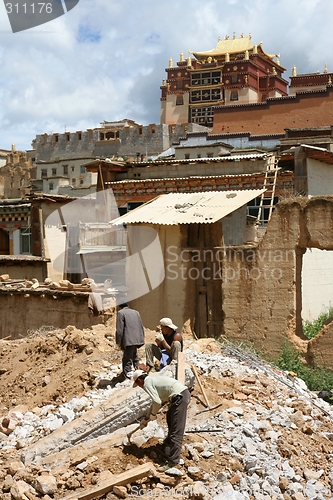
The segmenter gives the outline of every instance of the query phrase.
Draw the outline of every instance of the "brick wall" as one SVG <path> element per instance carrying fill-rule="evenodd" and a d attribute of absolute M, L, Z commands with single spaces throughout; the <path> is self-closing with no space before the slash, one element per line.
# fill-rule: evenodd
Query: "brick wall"
<path fill-rule="evenodd" d="M 328 126 L 332 125 L 333 109 L 333 86 L 329 86 L 326 91 L 315 91 L 277 99 L 270 99 L 266 102 L 250 105 L 244 105 L 215 108 L 214 117 L 213 133 L 217 134 L 220 133 L 223 126 L 229 133 L 244 132 L 249 132 L 254 135 L 271 134 L 277 134 L 284 133 L 285 129 L 290 128 L 304 128 Z"/>

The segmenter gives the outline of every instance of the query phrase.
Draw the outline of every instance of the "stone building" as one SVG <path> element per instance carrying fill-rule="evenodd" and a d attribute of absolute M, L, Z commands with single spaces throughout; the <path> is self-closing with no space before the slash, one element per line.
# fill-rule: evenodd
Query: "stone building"
<path fill-rule="evenodd" d="M 28 152 L 16 151 L 14 144 L 11 151 L 6 156 L 6 162 L 4 166 L 0 167 L 0 198 L 21 198 L 30 193 L 31 187 L 31 180 L 36 176 L 34 153 L 33 151 Z"/>
<path fill-rule="evenodd" d="M 36 177 L 32 182 L 32 188 L 34 193 L 42 192 L 56 195 L 85 196 L 90 194 L 96 191 L 97 174 L 87 172 L 84 163 L 88 162 L 93 158 L 71 158 L 69 159 L 55 160 L 50 162 L 40 161 L 36 161 Z"/>
<path fill-rule="evenodd" d="M 188 132 L 197 132 L 208 130 L 196 124 L 182 124 L 169 126 L 164 124 L 152 124 L 145 126 L 140 125 L 131 120 L 126 119 L 118 122 L 103 122 L 100 127 L 77 132 L 69 132 L 37 135 L 34 142 L 36 146 L 36 162 L 53 162 L 73 159 L 106 158 L 118 157 L 136 159 L 140 159 L 155 156 L 170 147 L 172 143 L 178 140 Z"/>

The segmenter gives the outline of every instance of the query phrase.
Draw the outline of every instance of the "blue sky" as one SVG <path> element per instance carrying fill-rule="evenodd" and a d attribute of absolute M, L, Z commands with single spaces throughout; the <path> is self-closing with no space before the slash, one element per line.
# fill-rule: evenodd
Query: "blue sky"
<path fill-rule="evenodd" d="M 296 65 L 298 74 L 322 71 L 327 62 L 328 70 L 333 72 L 333 55 L 331 38 L 333 11 L 333 0 L 205 0 L 173 0 L 154 2 L 150 0 L 124 0 L 116 2 L 112 0 L 81 0 L 70 12 L 44 25 L 12 34 L 4 3 L 0 5 L 0 148 L 10 149 L 12 142 L 21 150 L 29 149 L 36 134 L 83 130 L 96 127 L 104 120 L 132 119 L 141 124 L 159 123 L 160 101 L 160 87 L 170 57 L 176 62 L 182 52 L 209 50 L 215 47 L 219 37 L 251 33 L 254 43 L 263 42 L 263 49 L 270 54 L 280 54 L 280 64 L 287 69 L 283 75 L 287 81 L 291 75 L 292 66 Z"/>

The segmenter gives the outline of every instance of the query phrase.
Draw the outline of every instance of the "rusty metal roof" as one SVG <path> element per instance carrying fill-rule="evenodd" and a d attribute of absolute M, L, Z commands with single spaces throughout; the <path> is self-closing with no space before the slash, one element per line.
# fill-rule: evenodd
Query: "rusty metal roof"
<path fill-rule="evenodd" d="M 114 224 L 130 224 L 147 223 L 163 225 L 172 225 L 198 223 L 213 223 L 230 214 L 253 199 L 261 195 L 266 189 L 255 189 L 251 190 L 214 191 L 198 193 L 172 193 L 160 196 L 111 222 Z"/>

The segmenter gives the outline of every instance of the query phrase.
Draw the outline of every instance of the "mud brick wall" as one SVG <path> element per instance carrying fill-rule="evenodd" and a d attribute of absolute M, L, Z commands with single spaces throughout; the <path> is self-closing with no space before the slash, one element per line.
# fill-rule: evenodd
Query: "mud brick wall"
<path fill-rule="evenodd" d="M 45 326 L 52 326 L 58 328 L 65 328 L 69 325 L 74 325 L 79 329 L 87 328 L 97 324 L 103 323 L 109 319 L 109 315 L 104 315 L 96 316 L 92 315 L 88 308 L 88 293 L 77 292 L 45 291 L 14 290 L 10 291 L 0 290 L 0 315 L 2 319 L 0 326 L 0 339 L 11 335 L 12 338 L 18 338 L 26 336 L 28 331 L 33 331 Z"/>
<path fill-rule="evenodd" d="M 288 339 L 305 354 L 310 349 L 309 342 L 303 335 L 301 315 L 302 303 L 302 256 L 308 248 L 333 250 L 333 196 L 311 198 L 301 197 L 280 202 L 276 207 L 265 235 L 257 246 L 227 249 L 223 265 L 223 291 L 224 335 L 233 341 L 252 342 L 259 349 L 274 356 L 280 352 L 285 340 Z M 312 342 L 312 357 L 316 342 Z M 317 341 L 319 346 L 324 341 Z"/>

